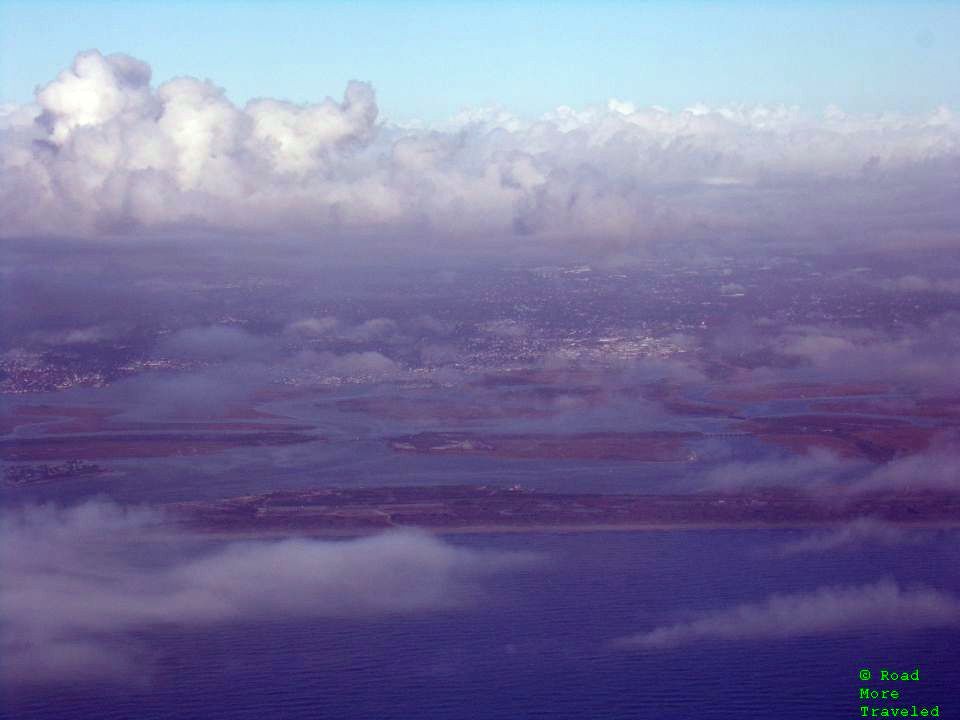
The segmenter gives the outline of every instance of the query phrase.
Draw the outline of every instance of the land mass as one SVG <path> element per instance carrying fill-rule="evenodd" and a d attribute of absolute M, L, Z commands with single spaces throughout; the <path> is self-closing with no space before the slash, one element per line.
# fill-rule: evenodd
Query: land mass
<path fill-rule="evenodd" d="M 736 493 L 703 493 L 680 495 L 639 495 L 567 494 L 534 491 L 518 487 L 503 488 L 487 486 L 408 486 L 373 488 L 322 488 L 245 496 L 212 502 L 190 502 L 168 505 L 171 517 L 193 530 L 219 534 L 366 534 L 393 528 L 415 527 L 441 532 L 499 532 L 545 530 L 632 530 L 674 528 L 804 527 L 837 524 L 864 517 L 903 525 L 947 527 L 960 525 L 960 493 L 933 491 L 882 491 L 853 495 L 838 492 L 813 494 L 778 488 Z"/>

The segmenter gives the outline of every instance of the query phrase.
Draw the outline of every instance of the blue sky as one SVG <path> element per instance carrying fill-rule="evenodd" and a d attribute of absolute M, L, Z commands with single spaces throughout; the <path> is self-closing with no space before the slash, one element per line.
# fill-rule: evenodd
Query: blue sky
<path fill-rule="evenodd" d="M 537 115 L 563 104 L 580 107 L 616 97 L 640 105 L 659 104 L 675 110 L 693 104 L 756 103 L 798 105 L 816 112 L 833 103 L 851 112 L 924 112 L 941 105 L 960 107 L 960 3 L 884 2 L 765 3 L 743 2 L 279 2 L 16 2 L 0 0 L 0 102 L 30 101 L 35 86 L 49 81 L 82 49 L 129 53 L 152 64 L 155 83 L 182 74 L 211 78 L 236 102 L 263 95 L 302 102 L 340 96 L 348 79 L 372 81 L 383 116 L 394 120 L 442 120 L 466 106 L 499 105 L 524 115 Z"/>

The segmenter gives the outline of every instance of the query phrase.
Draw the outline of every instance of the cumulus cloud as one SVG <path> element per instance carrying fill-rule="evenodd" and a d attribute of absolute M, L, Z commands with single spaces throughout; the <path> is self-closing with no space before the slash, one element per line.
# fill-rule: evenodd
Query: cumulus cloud
<path fill-rule="evenodd" d="M 949 593 L 927 588 L 904 589 L 891 580 L 873 584 L 843 587 L 823 587 L 809 593 L 789 594 L 774 594 L 761 603 L 739 605 L 730 609 L 709 613 L 695 620 L 657 627 L 649 631 L 619 639 L 614 643 L 620 647 L 651 651 L 718 640 L 731 641 L 762 641 L 842 633 L 853 630 L 898 630 L 952 627 L 960 626 L 960 599 Z"/>
<path fill-rule="evenodd" d="M 675 113 L 619 101 L 583 111 L 564 107 L 532 121 L 501 111 L 473 110 L 435 129 L 402 127 L 379 120 L 374 90 L 366 83 L 350 82 L 341 99 L 302 105 L 263 98 L 236 107 L 214 83 L 183 76 L 153 87 L 147 64 L 123 55 L 104 55 L 94 50 L 79 54 L 71 66 L 38 90 L 34 104 L 8 109 L 0 116 L 0 204 L 7 236 L 158 234 L 190 230 L 301 235 L 322 244 L 346 233 L 372 234 L 386 242 L 416 241 L 423 248 L 464 241 L 562 245 L 584 251 L 617 253 L 660 242 L 733 242 L 750 239 L 875 245 L 953 242 L 960 214 L 953 191 L 960 176 L 960 121 L 946 107 L 924 116 L 852 116 L 833 110 L 817 117 L 787 108 L 747 107 L 721 108 L 693 107 Z"/>
<path fill-rule="evenodd" d="M 464 606 L 481 598 L 483 577 L 529 563 L 533 557 L 526 554 L 492 553 L 456 547 L 419 532 L 400 532 L 363 539 L 338 542 L 303 539 L 239 542 L 199 550 L 186 547 L 186 538 L 152 534 L 162 530 L 162 518 L 153 510 L 124 508 L 107 502 L 90 502 L 73 508 L 35 507 L 5 513 L 0 530 L 0 618 L 0 643 L 4 660 L 0 674 L 5 682 L 69 682 L 85 678 L 126 679 L 141 672 L 139 662 L 146 650 L 135 643 L 133 634 L 159 625 L 189 627 L 258 619 L 362 616 L 417 612 Z"/>

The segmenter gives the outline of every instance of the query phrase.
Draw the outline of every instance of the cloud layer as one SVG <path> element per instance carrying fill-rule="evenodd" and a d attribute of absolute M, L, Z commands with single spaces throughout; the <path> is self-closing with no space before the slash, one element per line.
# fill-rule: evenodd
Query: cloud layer
<path fill-rule="evenodd" d="M 1 677 L 6 683 L 71 681 L 86 678 L 128 679 L 137 672 L 138 658 L 145 651 L 131 640 L 134 632 L 160 625 L 199 627 L 217 623 L 304 617 L 349 617 L 417 612 L 460 606 L 480 598 L 482 577 L 530 562 L 530 555 L 481 552 L 455 547 L 423 533 L 405 532 L 340 542 L 299 539 L 230 543 L 202 553 L 189 552 L 172 537 L 163 537 L 163 558 L 158 558 L 149 532 L 158 532 L 160 517 L 151 510 L 127 509 L 107 502 L 90 502 L 73 508 L 36 507 L 4 514 L 0 528 L 0 619 L 0 646 L 4 658 Z"/>
<path fill-rule="evenodd" d="M 238 108 L 212 82 L 184 76 L 153 87 L 149 65 L 130 57 L 89 51 L 37 92 L 35 104 L 6 109 L 0 117 L 0 202 L 5 236 L 171 234 L 205 231 L 303 236 L 321 244 L 359 233 L 385 242 L 414 243 L 420 248 L 524 239 L 532 243 L 616 252 L 661 243 L 692 241 L 723 243 L 752 239 L 812 243 L 899 244 L 955 242 L 960 212 L 955 201 L 960 178 L 960 121 L 946 107 L 928 116 L 849 116 L 835 109 L 816 117 L 786 108 L 690 108 L 679 113 L 611 101 L 607 107 L 578 111 L 563 107 L 536 121 L 524 121 L 501 110 L 468 111 L 440 129 L 401 127 L 380 121 L 372 86 L 350 82 L 342 98 L 305 106 L 261 98 Z"/>

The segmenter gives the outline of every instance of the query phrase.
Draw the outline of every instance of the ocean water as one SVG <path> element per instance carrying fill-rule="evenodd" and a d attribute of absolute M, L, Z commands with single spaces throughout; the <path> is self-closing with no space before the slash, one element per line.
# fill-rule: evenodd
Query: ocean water
<path fill-rule="evenodd" d="M 771 593 L 805 593 L 827 585 L 858 585 L 891 579 L 904 588 L 923 586 L 960 594 L 959 542 L 956 533 L 930 533 L 900 545 L 784 556 L 778 549 L 804 532 L 755 530 L 457 536 L 449 542 L 480 548 L 535 551 L 543 562 L 492 580 L 472 605 L 452 610 L 376 619 L 296 620 L 273 618 L 200 630 L 144 631 L 136 640 L 149 650 L 138 683 L 6 688 L 2 706 L 3 717 L 20 719 L 173 720 L 200 718 L 338 718 L 362 720 L 569 718 L 792 719 L 860 717 L 857 672 L 862 668 L 921 669 L 922 680 L 906 689 L 906 703 L 941 707 L 941 717 L 960 717 L 960 629 L 911 630 L 908 626 L 867 628 L 776 639 L 705 640 L 667 649 L 636 651 L 614 646 L 613 640 L 705 612 L 766 600 Z"/>

